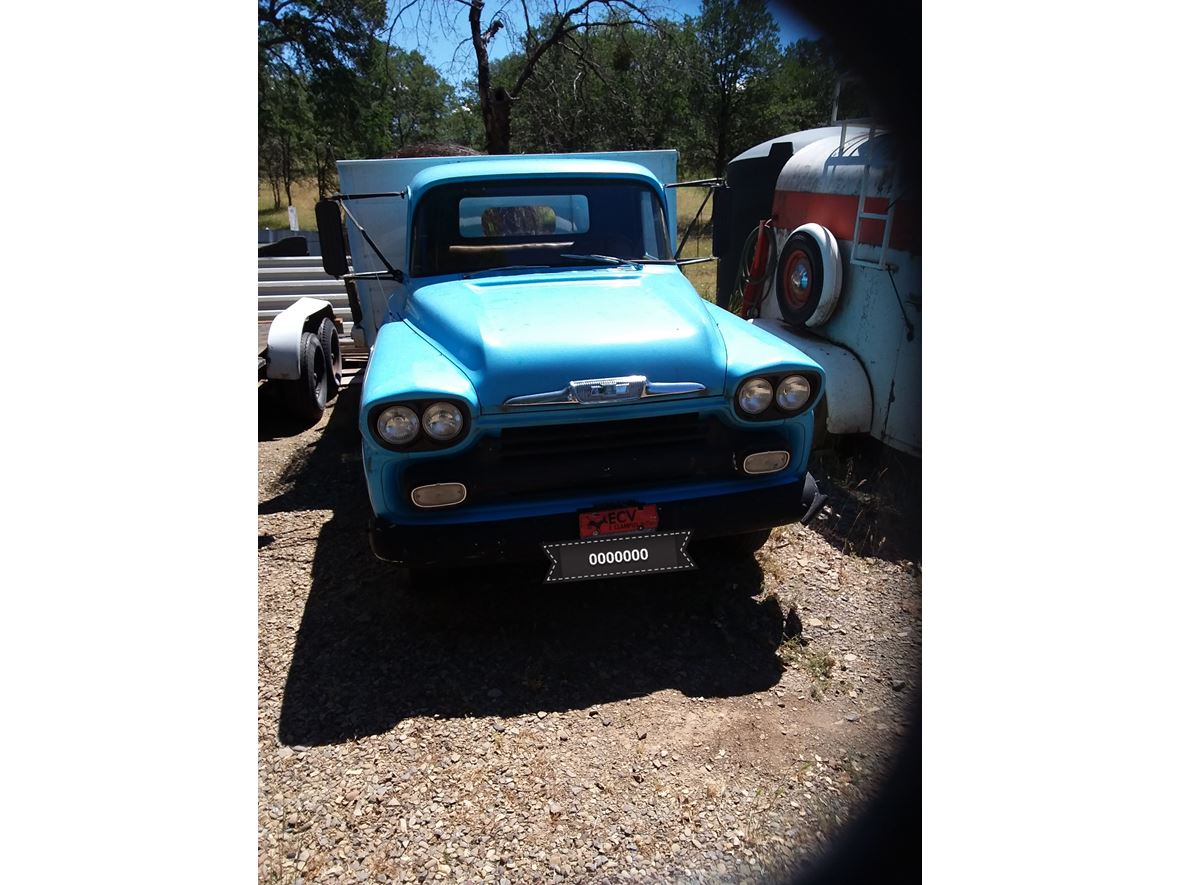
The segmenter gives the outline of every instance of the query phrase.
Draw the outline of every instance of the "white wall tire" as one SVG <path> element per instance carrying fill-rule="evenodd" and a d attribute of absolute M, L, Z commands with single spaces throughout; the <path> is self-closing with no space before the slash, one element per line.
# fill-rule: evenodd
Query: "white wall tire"
<path fill-rule="evenodd" d="M 782 249 L 776 274 L 776 294 L 781 315 L 788 324 L 797 327 L 818 327 L 827 322 L 836 309 L 842 286 L 842 269 L 837 239 L 828 229 L 816 223 L 806 223 L 792 231 Z"/>

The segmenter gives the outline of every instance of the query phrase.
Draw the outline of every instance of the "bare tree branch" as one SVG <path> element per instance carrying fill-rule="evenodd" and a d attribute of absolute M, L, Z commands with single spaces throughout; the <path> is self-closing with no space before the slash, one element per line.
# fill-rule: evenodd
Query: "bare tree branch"
<path fill-rule="evenodd" d="M 586 0 L 562 13 L 558 7 L 558 1 L 554 0 L 554 11 L 557 19 L 548 37 L 533 46 L 526 55 L 525 64 L 509 93 L 514 98 L 519 97 L 524 85 L 532 76 L 541 57 L 552 48 L 558 45 L 569 35 L 578 30 L 586 30 L 590 28 L 609 28 L 636 25 L 648 27 L 663 33 L 657 22 L 649 16 L 645 10 L 629 0 Z M 612 19 L 574 23 L 573 19 L 580 14 L 588 12 L 593 6 L 612 11 L 617 7 L 630 8 L 638 18 L 632 19 Z"/>
<path fill-rule="evenodd" d="M 648 11 L 644 0 L 551 0 L 553 12 L 537 22 L 537 14 L 544 0 L 396 0 L 391 9 L 386 35 L 387 48 L 391 44 L 394 30 L 401 26 L 404 30 L 412 14 L 417 16 L 416 34 L 435 34 L 440 28 L 445 32 L 457 24 L 453 3 L 467 7 L 465 35 L 454 34 L 456 43 L 451 62 L 452 69 L 469 43 L 475 56 L 476 88 L 489 151 L 501 154 L 509 149 L 509 106 L 519 98 L 523 88 L 535 74 L 542 58 L 552 49 L 574 41 L 568 50 L 580 59 L 597 79 L 611 89 L 609 79 L 589 56 L 589 50 L 572 39 L 576 32 L 605 28 L 645 27 L 664 34 L 664 30 Z M 512 45 L 522 48 L 523 61 L 513 82 L 496 85 L 492 82 L 489 46 L 503 30 Z M 518 3 L 523 22 L 523 33 L 507 12 Z M 259 0 L 263 2 L 291 2 L 287 0 Z M 596 21 L 592 14 L 596 12 L 602 13 Z"/>
<path fill-rule="evenodd" d="M 583 62 L 613 97 L 620 98 L 622 97 L 610 80 L 603 75 L 600 65 L 588 56 L 585 51 L 571 34 L 571 39 L 558 45 L 560 49 L 570 53 Z"/>

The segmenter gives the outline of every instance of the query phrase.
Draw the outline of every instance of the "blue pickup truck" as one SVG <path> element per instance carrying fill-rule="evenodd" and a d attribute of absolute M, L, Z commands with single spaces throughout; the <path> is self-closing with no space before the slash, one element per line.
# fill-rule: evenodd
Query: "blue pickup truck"
<path fill-rule="evenodd" d="M 823 393 L 824 371 L 801 351 L 699 297 L 675 258 L 675 151 L 610 154 L 396 159 L 340 162 L 341 193 L 317 207 L 325 268 L 349 283 L 354 339 L 370 349 L 359 409 L 363 462 L 372 512 L 370 539 L 376 556 L 408 568 L 535 560 L 548 565 L 547 581 L 558 582 L 693 568 L 692 541 L 723 536 L 754 550 L 774 526 L 810 518 L 822 499 L 807 469 L 815 405 Z"/>

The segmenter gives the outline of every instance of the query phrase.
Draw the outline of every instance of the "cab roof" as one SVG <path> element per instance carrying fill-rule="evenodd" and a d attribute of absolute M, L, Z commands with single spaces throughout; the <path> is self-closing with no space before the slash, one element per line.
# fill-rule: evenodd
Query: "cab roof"
<path fill-rule="evenodd" d="M 410 181 L 407 195 L 411 200 L 435 185 L 476 180 L 498 179 L 502 180 L 521 179 L 594 178 L 629 178 L 646 182 L 658 191 L 662 190 L 660 180 L 645 166 L 625 161 L 572 158 L 539 158 L 532 156 L 511 156 L 459 163 L 440 164 L 420 171 Z"/>

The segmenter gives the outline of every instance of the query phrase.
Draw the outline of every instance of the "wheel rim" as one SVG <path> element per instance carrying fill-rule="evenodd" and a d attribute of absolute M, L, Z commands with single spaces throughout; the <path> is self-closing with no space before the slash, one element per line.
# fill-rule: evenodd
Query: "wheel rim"
<path fill-rule="evenodd" d="M 313 358 L 313 368 L 314 388 L 318 395 L 320 391 L 324 388 L 326 377 L 326 364 L 324 355 L 322 349 L 315 351 Z"/>
<path fill-rule="evenodd" d="M 806 304 L 811 294 L 814 274 L 809 257 L 803 250 L 797 249 L 790 253 L 784 268 L 783 280 L 784 284 L 783 288 L 786 300 L 790 308 L 794 310 L 801 310 Z"/>

